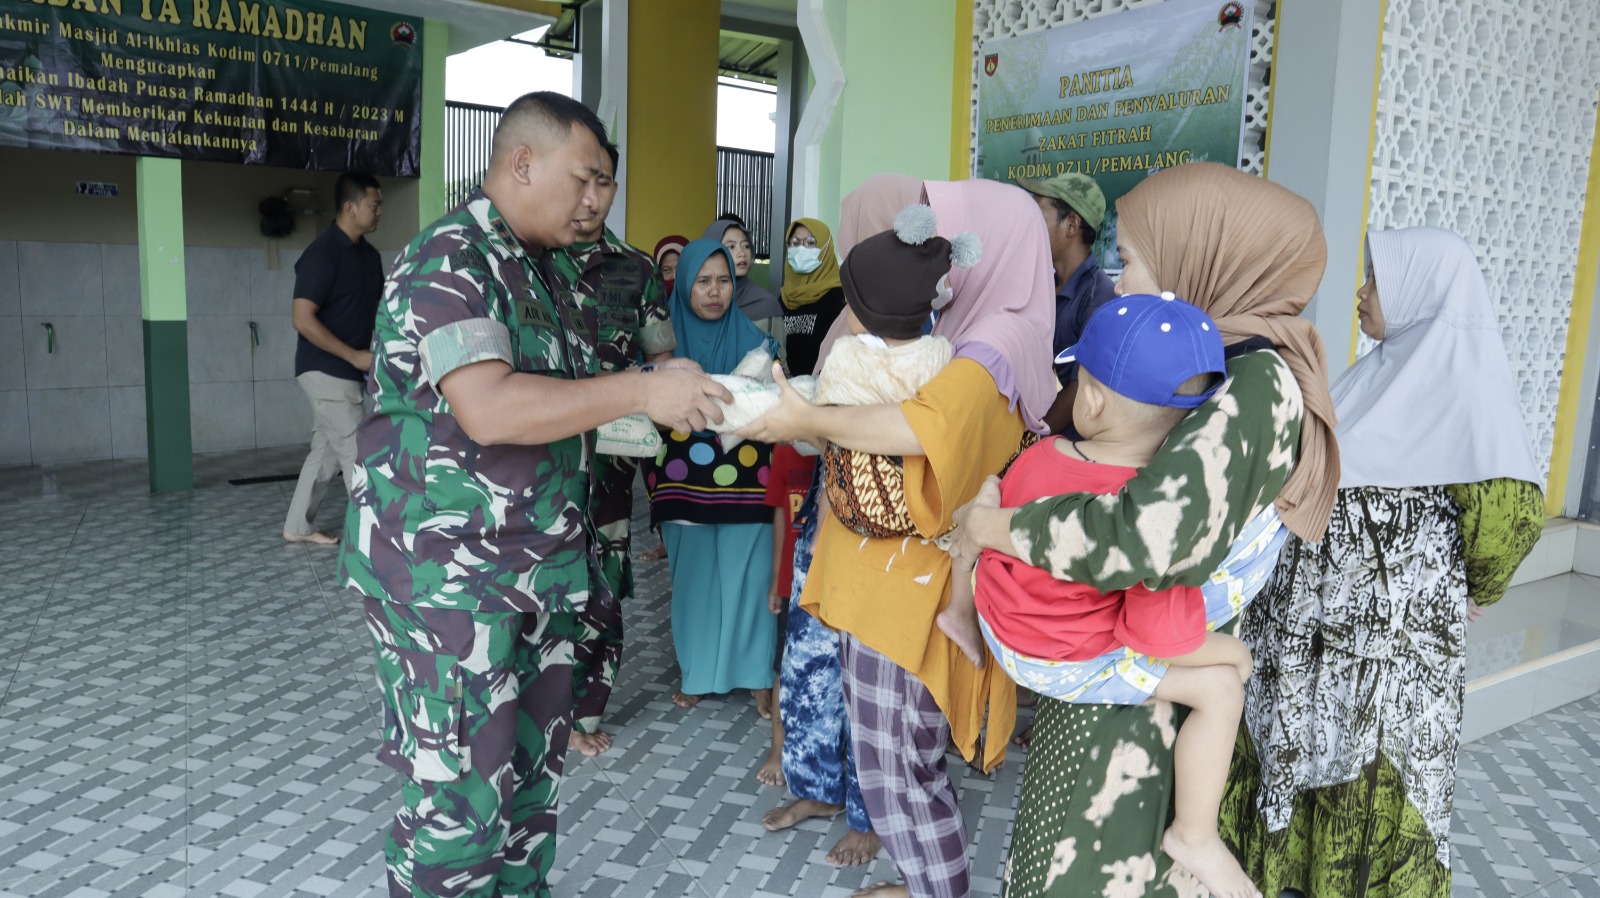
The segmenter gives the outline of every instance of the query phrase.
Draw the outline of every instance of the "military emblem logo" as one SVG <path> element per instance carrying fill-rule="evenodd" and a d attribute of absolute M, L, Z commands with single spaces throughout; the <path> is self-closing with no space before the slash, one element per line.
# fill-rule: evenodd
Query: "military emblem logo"
<path fill-rule="evenodd" d="M 1241 28 L 1245 10 L 1239 2 L 1228 2 L 1222 6 L 1218 14 L 1219 32 L 1229 27 Z"/>

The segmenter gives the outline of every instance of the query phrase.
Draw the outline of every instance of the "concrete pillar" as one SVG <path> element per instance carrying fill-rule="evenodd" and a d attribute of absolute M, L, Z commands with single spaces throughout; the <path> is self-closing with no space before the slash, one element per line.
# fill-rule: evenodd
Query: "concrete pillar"
<path fill-rule="evenodd" d="M 868 3 L 827 0 L 826 17 L 831 37 L 844 69 L 845 83 L 829 133 L 823 141 L 816 214 L 825 221 L 837 221 L 840 198 L 868 177 L 885 172 L 897 172 L 928 179 L 948 179 L 951 174 L 952 127 L 951 116 L 957 0 L 874 0 Z"/>
<path fill-rule="evenodd" d="M 1303 2 L 1279 3 L 1267 155 L 1267 177 L 1304 196 L 1315 206 L 1327 236 L 1329 255 L 1327 273 L 1305 316 L 1313 320 L 1326 345 L 1331 378 L 1348 368 L 1354 344 L 1355 292 L 1364 278 L 1364 240 L 1368 213 L 1378 65 L 1383 21 L 1383 0 L 1341 0 L 1335 3 Z"/>
<path fill-rule="evenodd" d="M 448 23 L 425 19 L 423 30 L 423 58 L 420 151 L 420 179 L 418 189 L 418 224 L 425 227 L 447 212 L 445 157 L 446 111 L 445 92 L 446 62 L 448 54 Z"/>
<path fill-rule="evenodd" d="M 1595 450 L 1600 437 L 1595 428 L 1600 422 L 1600 331 L 1593 326 L 1600 269 L 1600 119 L 1598 119 L 1592 147 L 1574 283 L 1573 304 L 1566 341 L 1565 362 L 1562 373 L 1549 481 L 1546 496 L 1546 513 L 1551 516 L 1577 517 L 1587 510 L 1592 518 L 1600 509 L 1600 487 L 1594 486 L 1600 478 L 1600 451 Z"/>
<path fill-rule="evenodd" d="M 142 157 L 136 160 L 136 183 L 149 478 L 151 493 L 164 493 L 194 488 L 187 343 L 185 246 L 182 189 L 182 164 L 179 159 Z"/>
<path fill-rule="evenodd" d="M 653 0 L 629 4 L 627 30 L 628 57 L 625 146 L 627 241 L 648 248 L 665 235 L 679 233 L 695 238 L 716 213 L 716 137 L 718 48 L 721 16 L 718 0 Z"/>

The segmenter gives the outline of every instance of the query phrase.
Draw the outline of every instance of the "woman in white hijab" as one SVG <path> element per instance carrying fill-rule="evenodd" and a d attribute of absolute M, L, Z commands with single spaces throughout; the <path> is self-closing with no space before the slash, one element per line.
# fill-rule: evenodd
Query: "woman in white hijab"
<path fill-rule="evenodd" d="M 1245 727 L 1222 816 L 1245 867 L 1265 895 L 1293 888 L 1309 895 L 1385 894 L 1393 898 L 1449 895 L 1450 818 L 1463 703 L 1465 626 L 1481 607 L 1501 598 L 1516 567 L 1539 537 L 1543 522 L 1542 477 L 1529 442 L 1513 377 L 1483 276 L 1466 241 L 1446 230 L 1417 228 L 1373 233 L 1368 237 L 1368 279 L 1358 292 L 1361 329 L 1379 343 L 1332 386 L 1342 470 L 1333 517 L 1320 544 L 1290 538 L 1272 578 L 1240 630 L 1258 660 L 1247 690 Z"/>

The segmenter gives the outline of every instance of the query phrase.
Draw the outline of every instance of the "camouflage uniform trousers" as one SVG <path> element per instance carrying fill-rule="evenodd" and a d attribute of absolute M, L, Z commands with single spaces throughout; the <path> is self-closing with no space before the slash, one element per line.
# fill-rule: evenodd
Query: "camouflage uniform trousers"
<path fill-rule="evenodd" d="M 379 760 L 405 774 L 400 808 L 385 847 L 390 898 L 549 898 L 547 877 L 555 858 L 558 795 L 572 719 L 571 672 L 576 613 L 489 612 L 423 608 L 364 597 L 365 618 L 376 643 L 378 678 L 383 692 L 384 730 Z"/>
<path fill-rule="evenodd" d="M 622 601 L 633 597 L 633 575 L 626 521 L 622 521 L 621 539 L 611 532 L 615 525 L 601 527 L 601 535 L 610 541 L 600 552 L 601 571 L 608 588 L 605 598 L 597 591 L 584 611 L 575 616 L 573 672 L 574 726 L 579 733 L 592 734 L 599 732 L 600 722 L 620 669 L 624 639 Z"/>

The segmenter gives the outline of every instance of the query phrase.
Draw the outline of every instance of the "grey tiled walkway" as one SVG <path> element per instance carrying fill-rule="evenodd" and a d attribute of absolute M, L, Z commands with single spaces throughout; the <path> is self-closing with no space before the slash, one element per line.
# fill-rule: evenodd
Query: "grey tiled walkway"
<path fill-rule="evenodd" d="M 179 495 L 149 497 L 142 464 L 108 462 L 52 468 L 0 468 L 0 887 L 0 897 L 89 898 L 96 896 L 381 896 L 383 830 L 397 798 L 395 777 L 371 758 L 377 724 L 369 646 L 356 605 L 335 587 L 333 550 L 282 544 L 278 534 L 291 483 L 227 486 L 228 478 L 295 472 L 300 453 L 290 450 L 202 457 L 196 467 L 200 489 Z M 837 896 L 894 872 L 884 858 L 864 869 L 836 870 L 822 859 L 845 824 L 813 820 L 785 834 L 765 834 L 759 817 L 781 797 L 751 778 L 768 738 L 747 697 L 708 700 L 685 713 L 668 701 L 677 673 L 671 658 L 664 563 L 640 564 L 639 599 L 628 607 L 629 654 L 607 721 L 619 745 L 597 761 L 569 758 L 556 889 L 559 896 Z M 1600 700 L 1588 699 L 1535 719 L 1464 750 L 1457 794 L 1457 896 L 1600 895 Z M 955 771 L 974 844 L 975 895 L 995 896 L 1021 777 L 1021 758 L 1013 755 L 992 780 Z M 322 523 L 336 528 L 340 510 L 329 503 Z"/>

